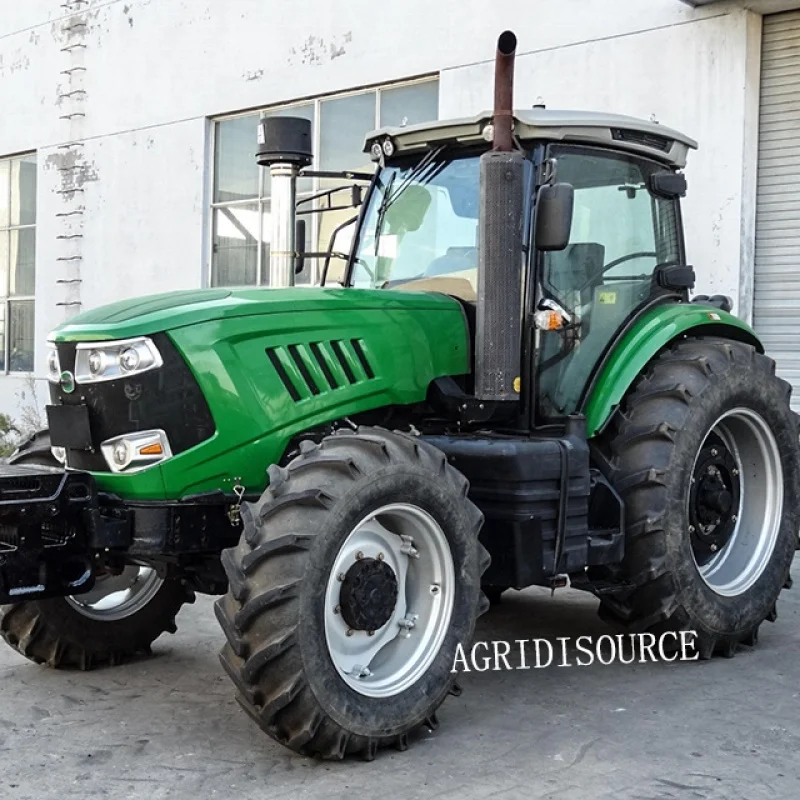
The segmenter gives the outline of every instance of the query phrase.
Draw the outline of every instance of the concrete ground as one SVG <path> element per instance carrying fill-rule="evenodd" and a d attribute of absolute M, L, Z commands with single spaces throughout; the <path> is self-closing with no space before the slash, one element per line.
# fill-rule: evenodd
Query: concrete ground
<path fill-rule="evenodd" d="M 270 798 L 460 798 L 547 798 L 636 800 L 797 798 L 800 794 L 800 590 L 783 593 L 777 624 L 764 624 L 758 649 L 740 651 L 735 659 L 677 664 L 615 665 L 472 674 L 462 677 L 463 697 L 448 699 L 440 711 L 440 730 L 422 735 L 407 752 L 382 751 L 374 762 L 321 763 L 293 755 L 262 734 L 240 710 L 216 659 L 221 637 L 207 597 L 181 612 L 178 634 L 158 640 L 153 659 L 85 674 L 56 672 L 30 664 L 6 647 L 0 649 L 0 794 L 2 800 L 85 798 Z M 608 631 L 595 615 L 596 600 L 572 591 L 550 593 L 537 590 L 513 594 L 481 620 L 479 637 L 489 639 L 598 635 Z"/>

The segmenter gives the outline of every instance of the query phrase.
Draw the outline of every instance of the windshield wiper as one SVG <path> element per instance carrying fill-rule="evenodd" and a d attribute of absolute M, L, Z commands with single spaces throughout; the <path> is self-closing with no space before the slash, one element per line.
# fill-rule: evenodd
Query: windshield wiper
<path fill-rule="evenodd" d="M 398 172 L 393 173 L 384 190 L 384 194 L 378 212 L 375 236 L 375 256 L 378 257 L 378 246 L 386 213 L 388 209 L 405 189 L 411 183 L 438 158 L 445 149 L 446 145 L 442 145 L 434 150 L 428 152 L 407 174 L 395 191 L 391 191 Z"/>

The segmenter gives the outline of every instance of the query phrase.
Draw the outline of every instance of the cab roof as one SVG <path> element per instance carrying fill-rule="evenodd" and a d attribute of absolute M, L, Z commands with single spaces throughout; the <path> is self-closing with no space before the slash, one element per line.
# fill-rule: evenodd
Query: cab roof
<path fill-rule="evenodd" d="M 555 110 L 537 108 L 514 111 L 514 135 L 523 144 L 539 140 L 560 141 L 603 146 L 645 155 L 678 169 L 685 167 L 689 149 L 697 149 L 697 142 L 677 131 L 657 123 L 627 116 L 585 111 Z M 376 141 L 381 143 L 387 138 L 391 139 L 398 154 L 426 150 L 450 143 L 462 146 L 489 141 L 491 137 L 486 128 L 492 121 L 492 112 L 483 112 L 475 117 L 431 122 L 403 127 L 386 127 L 367 134 L 363 151 L 368 152 Z"/>

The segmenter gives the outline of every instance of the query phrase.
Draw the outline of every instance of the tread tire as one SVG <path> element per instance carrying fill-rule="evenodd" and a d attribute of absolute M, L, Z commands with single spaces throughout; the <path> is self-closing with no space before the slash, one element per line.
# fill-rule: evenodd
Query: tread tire
<path fill-rule="evenodd" d="M 104 622 L 84 616 L 63 598 L 58 597 L 0 606 L 0 636 L 15 650 L 30 661 L 56 668 L 89 670 L 101 666 L 114 666 L 134 658 L 150 654 L 152 643 L 163 633 L 176 631 L 176 615 L 184 603 L 194 603 L 195 595 L 179 578 L 166 579 L 150 602 L 136 613 L 120 620 Z M 41 432 L 23 443 L 8 463 L 21 463 L 61 467 L 51 453 L 49 437 L 46 432 Z"/>
<path fill-rule="evenodd" d="M 600 615 L 605 621 L 633 632 L 697 631 L 696 649 L 704 660 L 716 653 L 731 657 L 739 644 L 755 645 L 761 622 L 776 619 L 775 603 L 782 588 L 787 585 L 800 522 L 796 498 L 800 497 L 800 446 L 797 415 L 789 409 L 790 385 L 776 376 L 774 362 L 745 343 L 706 337 L 680 340 L 656 358 L 635 385 L 604 436 L 612 456 L 613 482 L 625 501 L 627 529 L 622 577 L 634 587 L 623 596 L 601 596 Z M 693 558 L 686 528 L 685 502 L 698 446 L 723 411 L 739 406 L 752 408 L 769 424 L 782 455 L 785 500 L 781 527 L 770 561 L 753 586 L 738 596 L 724 597 L 710 589 L 700 575 Z"/>
<path fill-rule="evenodd" d="M 443 453 L 415 437 L 372 427 L 326 437 L 319 445 L 305 442 L 300 454 L 286 466 L 269 468 L 270 484 L 259 502 L 243 506 L 244 530 L 238 547 L 223 552 L 222 561 L 229 579 L 229 593 L 216 602 L 215 611 L 227 639 L 220 655 L 222 665 L 236 686 L 238 703 L 271 738 L 301 754 L 337 760 L 356 753 L 371 761 L 380 747 L 393 745 L 402 750 L 408 746 L 409 734 L 421 726 L 437 727 L 436 710 L 453 688 L 455 676 L 451 671 L 458 642 L 465 645 L 472 638 L 476 618 L 489 606 L 480 589 L 480 578 L 489 564 L 489 555 L 477 540 L 483 516 L 467 498 L 468 482 L 448 463 Z M 437 519 L 450 543 L 457 579 L 451 622 L 441 649 L 425 674 L 412 686 L 392 697 L 374 698 L 358 694 L 339 677 L 328 652 L 324 628 L 324 597 L 329 574 L 342 542 L 359 521 L 372 510 L 397 499 L 421 506 Z"/>

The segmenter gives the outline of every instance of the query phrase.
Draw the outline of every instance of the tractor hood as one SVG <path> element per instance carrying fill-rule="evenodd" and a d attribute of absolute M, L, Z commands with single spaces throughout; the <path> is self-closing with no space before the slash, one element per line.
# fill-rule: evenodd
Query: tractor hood
<path fill-rule="evenodd" d="M 460 305 L 452 298 L 441 294 L 335 288 L 292 288 L 286 289 L 252 288 L 235 289 L 220 288 L 174 292 L 129 299 L 96 308 L 72 318 L 55 329 L 50 338 L 56 342 L 116 340 L 172 330 L 211 321 L 289 312 L 293 314 L 320 311 L 361 311 L 374 310 L 386 312 L 408 310 L 452 311 Z"/>

